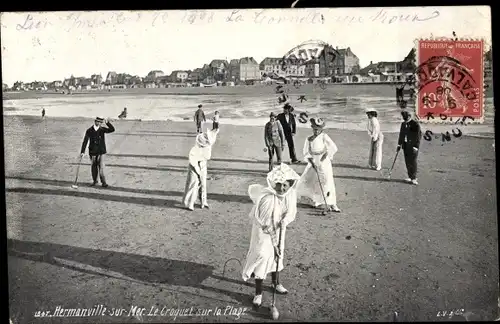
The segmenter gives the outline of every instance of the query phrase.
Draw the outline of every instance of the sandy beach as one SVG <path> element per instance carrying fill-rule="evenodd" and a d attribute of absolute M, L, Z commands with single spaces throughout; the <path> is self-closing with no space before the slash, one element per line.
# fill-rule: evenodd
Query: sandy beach
<path fill-rule="evenodd" d="M 91 188 L 90 163 L 87 155 L 81 163 L 78 190 L 72 189 L 83 134 L 92 123 L 92 119 L 41 118 L 4 115 L 4 139 L 7 207 L 9 290 L 11 320 L 16 324 L 39 322 L 33 317 L 36 311 L 53 311 L 57 305 L 66 308 L 91 308 L 95 305 L 124 310 L 122 315 L 79 318 L 44 318 L 43 323 L 78 323 L 185 322 L 235 322 L 269 321 L 268 309 L 252 310 L 251 303 L 254 291 L 253 282 L 244 283 L 241 278 L 241 268 L 237 261 L 229 261 L 223 277 L 224 263 L 234 257 L 243 263 L 249 246 L 250 228 L 248 214 L 252 206 L 246 190 L 253 183 L 265 184 L 268 154 L 263 152 L 262 127 L 222 125 L 209 165 L 208 195 L 210 210 L 186 211 L 180 205 L 185 183 L 188 153 L 194 142 L 195 130 L 193 123 L 161 121 L 115 121 L 116 132 L 107 136 L 106 173 L 110 188 Z M 400 321 L 426 321 L 449 320 L 438 316 L 438 312 L 464 310 L 465 316 L 454 316 L 452 320 L 492 320 L 498 317 L 498 246 L 494 139 L 463 136 L 450 142 L 422 141 L 419 158 L 419 187 L 403 183 L 406 171 L 401 153 L 390 181 L 384 174 L 394 158 L 397 134 L 385 135 L 383 171 L 367 170 L 369 137 L 365 132 L 328 128 L 328 133 L 340 148 L 333 161 L 340 214 L 324 216 L 301 201 L 296 220 L 287 230 L 285 264 L 280 280 L 291 293 L 276 298 L 282 321 L 392 321 L 396 311 Z M 153 308 L 213 310 L 220 308 L 225 315 L 187 316 L 128 316 L 132 306 L 147 309 L 146 314 Z M 302 158 L 302 144 L 311 131 L 301 127 L 296 137 L 297 151 Z M 263 306 L 270 305 L 272 294 L 270 288 L 264 292 Z M 300 175 L 306 165 L 293 166 Z"/>

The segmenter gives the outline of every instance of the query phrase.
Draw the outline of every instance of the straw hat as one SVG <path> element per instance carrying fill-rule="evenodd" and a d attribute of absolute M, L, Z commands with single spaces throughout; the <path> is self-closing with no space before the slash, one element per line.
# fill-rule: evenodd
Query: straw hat
<path fill-rule="evenodd" d="M 366 110 L 365 108 L 365 113 L 368 113 L 375 112 L 377 111 L 373 108 L 367 108 Z"/>
<path fill-rule="evenodd" d="M 101 117 L 97 117 L 96 116 L 95 121 L 100 122 L 104 122 L 104 118 Z"/>
<path fill-rule="evenodd" d="M 310 120 L 312 129 L 323 129 L 325 126 L 325 122 L 322 118 L 317 117 L 315 118 L 311 118 Z"/>

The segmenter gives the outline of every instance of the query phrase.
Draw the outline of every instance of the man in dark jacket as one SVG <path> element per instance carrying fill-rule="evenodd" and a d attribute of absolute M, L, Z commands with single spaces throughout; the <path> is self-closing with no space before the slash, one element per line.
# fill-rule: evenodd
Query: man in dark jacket
<path fill-rule="evenodd" d="M 196 124 L 197 129 L 197 133 L 202 133 L 202 122 L 206 122 L 205 114 L 204 113 L 202 109 L 202 104 L 198 105 L 198 109 L 195 113 L 194 118 L 194 120 Z"/>
<path fill-rule="evenodd" d="M 270 121 L 266 123 L 265 127 L 264 136 L 265 144 L 268 151 L 269 159 L 269 172 L 272 172 L 273 167 L 274 152 L 277 156 L 277 163 L 281 165 L 282 159 L 282 150 L 284 146 L 284 141 L 285 139 L 283 130 L 280 122 L 276 121 L 276 116 L 273 112 L 270 115 Z"/>
<path fill-rule="evenodd" d="M 106 133 L 113 133 L 115 130 L 114 126 L 108 121 L 98 117 L 94 120 L 94 125 L 87 129 L 83 141 L 81 149 L 81 157 L 85 156 L 84 155 L 88 143 L 89 151 L 89 156 L 92 162 L 91 170 L 93 181 L 92 186 L 97 185 L 97 175 L 99 174 L 102 186 L 103 187 L 109 187 L 105 180 L 104 169 L 104 155 L 108 152 L 106 151 L 105 136 Z M 105 126 L 102 126 L 103 122 Z"/>
<path fill-rule="evenodd" d="M 401 114 L 404 121 L 401 125 L 398 141 L 397 152 L 402 148 L 404 153 L 405 162 L 409 178 L 405 180 L 416 185 L 418 184 L 417 179 L 417 159 L 419 150 L 420 142 L 422 136 L 421 129 L 419 123 L 411 118 L 411 114 L 407 111 L 402 111 Z"/>
<path fill-rule="evenodd" d="M 283 113 L 278 114 L 277 118 L 280 122 L 282 126 L 286 141 L 288 145 L 290 158 L 292 163 L 300 163 L 296 156 L 293 137 L 296 133 L 296 123 L 295 116 L 296 115 L 292 114 L 293 108 L 290 104 L 286 103 L 283 109 L 284 109 Z"/>

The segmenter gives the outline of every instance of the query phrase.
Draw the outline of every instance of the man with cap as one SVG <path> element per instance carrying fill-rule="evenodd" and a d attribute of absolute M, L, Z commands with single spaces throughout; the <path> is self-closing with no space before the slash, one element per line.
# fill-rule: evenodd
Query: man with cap
<path fill-rule="evenodd" d="M 268 152 L 269 158 L 269 172 L 273 169 L 273 165 L 274 153 L 276 153 L 278 165 L 282 163 L 282 150 L 284 146 L 284 142 L 285 138 L 283 130 L 281 123 L 277 121 L 275 113 L 271 112 L 270 117 L 270 121 L 266 123 L 264 135 L 265 143 Z"/>
<path fill-rule="evenodd" d="M 290 158 L 292 163 L 300 163 L 296 156 L 293 137 L 295 136 L 296 132 L 296 123 L 295 116 L 296 115 L 292 114 L 293 108 L 290 104 L 286 103 L 283 108 L 283 113 L 280 113 L 277 117 L 278 121 L 281 123 L 286 140 L 288 145 Z"/>
<path fill-rule="evenodd" d="M 97 117 L 94 122 L 94 125 L 86 130 L 81 149 L 81 157 L 85 156 L 84 155 L 88 143 L 89 152 L 89 156 L 92 162 L 91 166 L 91 170 L 93 181 L 92 186 L 97 185 L 97 176 L 99 175 L 101 182 L 103 188 L 108 187 L 104 173 L 104 155 L 108 152 L 106 151 L 105 136 L 106 133 L 113 133 L 115 130 L 114 126 L 107 120 L 100 117 Z"/>
<path fill-rule="evenodd" d="M 205 114 L 204 113 L 202 109 L 202 105 L 200 103 L 198 106 L 198 110 L 195 112 L 194 119 L 197 129 L 197 134 L 202 133 L 202 122 L 206 122 Z"/>
<path fill-rule="evenodd" d="M 215 129 L 213 130 L 208 130 L 205 132 L 197 135 L 195 144 L 190 151 L 188 159 L 189 160 L 187 180 L 186 179 L 185 192 L 183 198 L 183 203 L 186 208 L 192 211 L 194 210 L 194 205 L 198 197 L 201 201 L 201 208 L 209 208 L 207 201 L 207 164 L 211 157 L 212 147 L 214 145 L 219 129 Z"/>
<path fill-rule="evenodd" d="M 411 113 L 405 110 L 401 112 L 401 114 L 404 121 L 401 124 L 401 126 L 398 141 L 397 152 L 402 148 L 404 153 L 405 162 L 409 178 L 406 179 L 407 182 L 410 182 L 416 185 L 418 184 L 417 179 L 417 160 L 421 138 L 422 137 L 421 128 L 418 122 L 411 118 Z"/>
<path fill-rule="evenodd" d="M 367 108 L 366 112 L 368 119 L 367 129 L 370 136 L 371 141 L 370 142 L 369 161 L 368 163 L 370 168 L 378 171 L 381 170 L 382 156 L 382 146 L 384 137 L 381 131 L 379 122 L 377 117 L 378 115 L 376 110 L 372 108 Z"/>

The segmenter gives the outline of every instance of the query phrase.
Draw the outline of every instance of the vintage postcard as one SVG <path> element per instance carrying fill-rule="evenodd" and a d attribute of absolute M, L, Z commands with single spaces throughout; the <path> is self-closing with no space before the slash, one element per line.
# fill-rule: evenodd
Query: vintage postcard
<path fill-rule="evenodd" d="M 3 120 L 10 311 L 10 323 L 84 323 L 322 321 L 491 321 L 499 318 L 498 236 L 490 7 L 400 7 L 74 12 L 8 12 L 1 15 Z"/>

